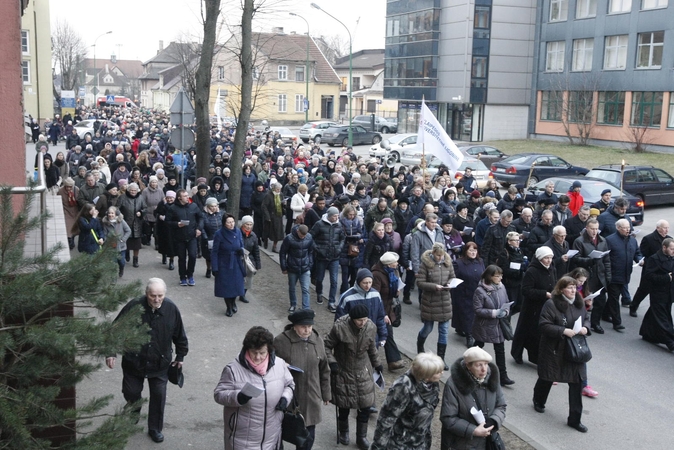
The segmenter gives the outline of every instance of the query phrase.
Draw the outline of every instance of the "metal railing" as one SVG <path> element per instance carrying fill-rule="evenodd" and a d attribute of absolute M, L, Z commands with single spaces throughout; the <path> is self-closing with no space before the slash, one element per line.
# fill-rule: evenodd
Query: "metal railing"
<path fill-rule="evenodd" d="M 47 191 L 46 181 L 44 171 L 44 154 L 39 151 L 38 156 L 37 173 L 38 171 L 38 181 L 36 185 L 20 187 L 13 187 L 11 191 L 12 194 L 19 194 L 23 195 L 30 194 L 39 194 L 39 212 L 42 216 L 46 210 L 46 200 L 45 196 Z M 44 221 L 41 226 L 41 253 L 44 254 L 47 249 L 47 225 Z M 30 173 L 27 179 L 31 178 Z"/>

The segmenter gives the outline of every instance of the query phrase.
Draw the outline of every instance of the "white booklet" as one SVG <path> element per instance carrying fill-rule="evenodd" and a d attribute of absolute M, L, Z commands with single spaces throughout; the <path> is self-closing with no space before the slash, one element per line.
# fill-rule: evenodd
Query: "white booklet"
<path fill-rule="evenodd" d="M 575 255 L 579 253 L 579 252 L 580 251 L 571 249 L 572 250 L 568 250 L 568 253 L 567 251 L 566 255 L 569 259 L 574 257 Z"/>
<path fill-rule="evenodd" d="M 255 398 L 262 394 L 265 390 L 266 389 L 255 386 L 248 382 L 247 382 L 241 390 L 240 392 L 247 396 L 252 397 L 250 398 Z"/>
<path fill-rule="evenodd" d="M 577 335 L 580 331 L 583 325 L 582 324 L 582 317 L 578 317 L 578 319 L 574 322 L 573 331 Z"/>
<path fill-rule="evenodd" d="M 590 258 L 594 259 L 598 259 L 602 258 L 609 253 L 610 253 L 610 250 L 603 252 L 597 250 L 593 250 L 589 255 Z"/>
<path fill-rule="evenodd" d="M 445 286 L 445 288 L 450 289 L 452 289 L 463 283 L 464 280 L 456 278 L 452 278 L 449 283 Z"/>
<path fill-rule="evenodd" d="M 482 411 L 477 409 L 473 406 L 470 411 L 471 414 L 475 420 L 478 424 L 481 424 L 486 422 L 484 415 Z"/>
<path fill-rule="evenodd" d="M 589 300 L 593 299 L 599 295 L 604 288 L 603 287 L 593 293 L 585 297 L 583 300 Z"/>

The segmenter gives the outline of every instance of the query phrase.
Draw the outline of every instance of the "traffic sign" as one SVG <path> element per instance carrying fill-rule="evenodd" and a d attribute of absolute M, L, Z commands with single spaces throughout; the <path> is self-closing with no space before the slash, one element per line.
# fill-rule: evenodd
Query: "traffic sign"
<path fill-rule="evenodd" d="M 194 144 L 195 140 L 194 132 L 190 129 L 185 127 L 179 127 L 171 131 L 170 138 L 171 143 L 177 148 L 181 150 L 185 150 L 189 148 Z"/>
<path fill-rule="evenodd" d="M 377 104 L 382 104 L 382 100 L 380 99 L 378 99 L 377 102 Z"/>
<path fill-rule="evenodd" d="M 170 121 L 173 126 L 183 125 L 191 125 L 194 120 L 194 108 L 183 88 L 181 88 L 178 93 L 174 101 L 171 105 L 169 110 L 170 114 Z"/>
<path fill-rule="evenodd" d="M 305 97 L 303 101 L 304 103 L 304 110 L 305 112 L 309 110 L 309 100 L 306 98 Z"/>
<path fill-rule="evenodd" d="M 107 95 L 106 98 L 106 103 L 114 103 L 115 101 L 115 96 L 113 95 Z"/>

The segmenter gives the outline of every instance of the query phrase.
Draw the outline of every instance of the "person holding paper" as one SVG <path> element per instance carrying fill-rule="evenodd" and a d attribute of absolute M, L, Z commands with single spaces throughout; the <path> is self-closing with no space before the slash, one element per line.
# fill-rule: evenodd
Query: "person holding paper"
<path fill-rule="evenodd" d="M 441 445 L 441 450 L 467 450 L 484 449 L 487 444 L 486 440 L 491 436 L 495 435 L 505 420 L 506 414 L 506 402 L 499 381 L 499 372 L 497 366 L 493 364 L 491 355 L 479 347 L 472 347 L 465 351 L 462 358 L 457 359 L 451 366 L 451 376 L 446 382 L 443 394 L 440 420 L 442 424 Z"/>
<path fill-rule="evenodd" d="M 577 291 L 577 283 L 575 279 L 565 275 L 556 284 L 551 297 L 545 304 L 541 312 L 539 326 L 541 336 L 538 361 L 538 379 L 534 388 L 533 406 L 538 413 L 544 413 L 547 400 L 553 382 L 569 383 L 569 413 L 566 424 L 580 432 L 587 432 L 588 428 L 581 423 L 582 409 L 582 382 L 587 379 L 586 367 L 585 363 L 576 363 L 566 360 L 565 355 L 566 339 L 578 334 L 587 335 L 589 323 L 583 300 Z M 577 332 L 573 330 L 574 324 L 579 318 L 582 324 Z"/>
<path fill-rule="evenodd" d="M 398 318 L 393 304 L 398 304 L 399 289 L 398 254 L 393 252 L 386 252 L 381 257 L 379 262 L 372 267 L 373 282 L 372 286 L 373 290 L 379 292 L 388 321 L 386 323 L 387 334 L 386 341 L 384 348 L 389 371 L 394 371 L 404 368 L 405 364 L 402 360 L 401 354 L 393 337 L 393 324 Z"/>
<path fill-rule="evenodd" d="M 190 202 L 189 193 L 183 189 L 179 189 L 176 193 L 176 200 L 173 206 L 168 210 L 167 217 L 167 223 L 172 229 L 172 236 L 176 253 L 178 257 L 178 265 L 180 281 L 180 286 L 195 286 L 194 271 L 196 263 L 197 249 L 197 238 L 201 235 L 203 228 L 203 217 L 202 212 L 196 204 Z M 215 259 L 212 254 L 212 259 L 213 271 L 217 270 L 216 265 L 213 261 Z M 217 252 L 215 245 L 212 252 Z"/>
<path fill-rule="evenodd" d="M 459 335 L 466 338 L 466 346 L 469 348 L 475 346 L 475 341 L 472 335 L 472 330 L 475 317 L 475 312 L 473 306 L 473 295 L 483 273 L 485 268 L 483 260 L 479 257 L 477 244 L 473 242 L 469 242 L 464 248 L 462 256 L 455 261 L 454 266 L 455 276 L 465 281 L 452 290 L 452 320 L 451 325 Z"/>
<path fill-rule="evenodd" d="M 224 450 L 256 448 L 267 450 L 280 449 L 282 440 L 281 427 L 287 405 L 292 401 L 295 385 L 287 364 L 282 358 L 276 356 L 271 332 L 260 326 L 254 326 L 248 330 L 244 338 L 242 349 L 236 358 L 224 367 L 219 381 L 214 390 L 214 401 L 223 406 L 224 432 Z"/>
<path fill-rule="evenodd" d="M 579 238 L 573 243 L 573 249 L 580 251 L 571 261 L 572 268 L 581 267 L 587 269 L 590 274 L 588 282 L 588 287 L 592 293 L 603 287 L 606 288 L 609 284 L 611 280 L 611 265 L 609 253 L 600 258 L 591 258 L 590 255 L 593 251 L 605 252 L 609 250 L 608 245 L 603 237 L 599 235 L 599 223 L 597 219 L 588 219 L 586 223 L 586 228 Z M 600 321 L 606 304 L 606 295 L 604 289 L 599 296 L 594 299 L 591 317 L 591 330 L 599 334 L 603 334 L 604 330 L 601 325 Z"/>
<path fill-rule="evenodd" d="M 621 332 L 626 328 L 622 324 L 619 299 L 624 289 L 628 289 L 634 262 L 643 265 L 642 256 L 635 238 L 630 233 L 631 227 L 628 219 L 621 219 L 616 222 L 616 227 L 617 231 L 606 238 L 606 241 L 611 252 L 609 254 L 611 269 L 611 280 L 607 288 L 607 294 L 608 298 L 606 306 L 608 313 L 612 319 L 613 329 L 617 331 Z"/>
<path fill-rule="evenodd" d="M 569 276 L 575 279 L 577 284 L 577 291 L 578 293 L 584 301 L 586 311 L 590 311 L 592 307 L 592 298 L 589 298 L 590 294 L 587 284 L 587 279 L 589 278 L 589 274 L 587 270 L 581 267 L 577 267 L 567 274 Z M 583 388 L 582 391 L 582 395 L 591 398 L 595 398 L 600 394 L 590 386 L 587 377 L 582 383 Z"/>
<path fill-rule="evenodd" d="M 553 235 L 544 245 L 550 248 L 553 252 L 553 264 L 556 270 L 557 275 L 557 279 L 559 279 L 568 272 L 569 264 L 569 258 L 567 254 L 569 250 L 569 245 L 566 241 L 567 233 L 565 227 L 561 225 L 558 225 L 553 228 Z"/>
<path fill-rule="evenodd" d="M 646 261 L 651 256 L 658 252 L 662 247 L 664 239 L 672 237 L 668 235 L 670 226 L 668 221 L 661 219 L 656 222 L 656 229 L 651 233 L 643 237 L 639 246 L 639 249 Z M 642 269 L 640 283 L 633 297 L 632 302 L 629 307 L 630 311 L 630 316 L 637 317 L 637 310 L 640 304 L 650 292 L 651 287 L 645 279 L 645 270 Z"/>
<path fill-rule="evenodd" d="M 503 257 L 498 264 L 503 271 L 503 277 L 502 282 L 504 285 L 510 301 L 514 303 L 510 309 L 510 316 L 518 313 L 521 307 L 522 299 L 521 284 L 522 278 L 528 266 L 528 259 L 524 254 L 520 246 L 521 242 L 519 233 L 516 231 L 511 231 L 506 236 L 506 244 Z"/>

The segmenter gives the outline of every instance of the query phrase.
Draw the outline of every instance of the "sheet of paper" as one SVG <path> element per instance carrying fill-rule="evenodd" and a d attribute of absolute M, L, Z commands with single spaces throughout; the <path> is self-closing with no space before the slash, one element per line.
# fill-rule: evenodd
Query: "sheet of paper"
<path fill-rule="evenodd" d="M 634 236 L 640 233 L 641 231 L 641 229 L 636 229 L 636 228 L 632 230 L 631 235 Z"/>
<path fill-rule="evenodd" d="M 373 374 L 373 378 L 375 385 L 377 385 L 378 386 L 380 390 L 384 390 L 386 385 L 385 382 L 383 375 L 380 373 L 375 371 Z"/>
<path fill-rule="evenodd" d="M 582 317 L 578 317 L 578 318 L 574 323 L 573 330 L 575 334 L 578 334 L 580 331 L 583 325 L 582 324 Z"/>
<path fill-rule="evenodd" d="M 572 250 L 568 250 L 568 253 L 567 251 L 566 255 L 569 259 L 574 257 L 575 255 L 579 253 L 579 252 L 580 251 L 571 249 Z"/>
<path fill-rule="evenodd" d="M 473 406 L 470 411 L 471 414 L 475 420 L 478 424 L 481 424 L 486 422 L 484 415 L 482 411 L 477 409 Z"/>
<path fill-rule="evenodd" d="M 503 309 L 507 310 L 511 310 L 510 309 L 514 303 L 514 301 L 512 302 L 506 303 L 503 307 Z"/>
<path fill-rule="evenodd" d="M 402 280 L 403 279 L 398 278 L 398 290 L 401 291 L 403 290 L 406 285 Z"/>
<path fill-rule="evenodd" d="M 521 266 L 521 263 L 514 262 L 510 262 L 510 266 L 509 264 L 510 269 L 515 270 L 520 270 Z"/>
<path fill-rule="evenodd" d="M 529 237 L 530 233 L 529 231 L 522 231 L 521 235 L 525 238 Z"/>
<path fill-rule="evenodd" d="M 584 298 L 583 300 L 589 300 L 593 299 L 599 295 L 604 288 L 603 287 L 598 290 Z"/>
<path fill-rule="evenodd" d="M 248 382 L 247 382 L 241 390 L 241 393 L 250 397 L 253 398 L 257 397 L 262 394 L 265 390 L 266 389 L 255 386 Z"/>
<path fill-rule="evenodd" d="M 447 285 L 449 289 L 452 289 L 463 283 L 464 280 L 456 278 L 452 278 L 448 284 L 449 285 Z"/>
<path fill-rule="evenodd" d="M 594 259 L 598 259 L 602 258 L 610 252 L 610 250 L 603 252 L 597 250 L 593 250 L 589 255 L 590 258 Z"/>
<path fill-rule="evenodd" d="M 473 230 L 473 228 L 471 227 L 465 227 L 463 231 L 465 235 L 466 234 L 470 234 Z"/>
<path fill-rule="evenodd" d="M 213 249 L 213 246 L 214 240 L 208 240 L 207 243 L 208 249 L 211 250 Z"/>

